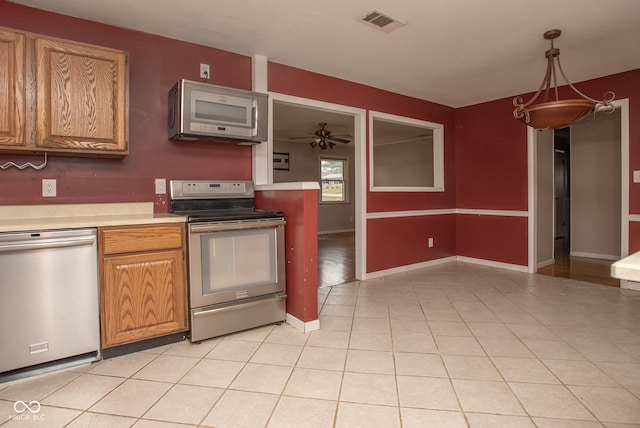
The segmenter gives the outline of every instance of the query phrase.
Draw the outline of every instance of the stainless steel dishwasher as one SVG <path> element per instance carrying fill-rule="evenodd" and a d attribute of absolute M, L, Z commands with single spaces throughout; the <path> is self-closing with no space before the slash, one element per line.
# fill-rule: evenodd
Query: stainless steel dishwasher
<path fill-rule="evenodd" d="M 0 312 L 2 319 L 0 323 L 0 380 L 5 381 L 30 373 L 77 362 L 98 359 L 100 355 L 99 304 L 97 251 L 97 238 L 96 229 L 65 229 L 65 230 L 10 233 L 0 233 Z"/>

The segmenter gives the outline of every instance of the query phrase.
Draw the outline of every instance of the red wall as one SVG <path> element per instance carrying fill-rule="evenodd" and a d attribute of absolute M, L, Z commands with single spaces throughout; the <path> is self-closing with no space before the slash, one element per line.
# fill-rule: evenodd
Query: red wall
<path fill-rule="evenodd" d="M 456 208 L 526 211 L 528 190 L 527 175 L 527 130 L 525 125 L 513 119 L 512 97 L 457 109 L 455 113 L 456 137 Z M 476 216 L 459 215 L 456 225 L 456 250 L 458 255 L 521 265 L 527 265 L 527 218 Z M 637 101 L 640 97 L 640 69 L 579 83 L 576 87 L 593 98 L 601 98 L 607 90 L 615 91 L 616 99 L 629 98 L 629 170 L 629 208 L 631 214 L 640 214 L 640 184 L 632 184 L 631 171 L 640 169 L 640 121 L 636 119 L 640 113 Z M 640 229 L 632 221 L 629 232 L 629 242 L 630 252 L 640 248 Z M 560 93 L 565 98 L 571 93 L 565 86 Z M 528 94 L 522 97 L 527 101 L 532 94 Z"/>
<path fill-rule="evenodd" d="M 199 63 L 209 63 L 212 68 L 212 83 L 247 89 L 251 87 L 251 58 L 206 47 L 42 11 L 0 0 L 0 25 L 124 50 L 130 53 L 130 155 L 124 159 L 104 159 L 51 157 L 47 168 L 40 171 L 11 169 L 0 171 L 0 204 L 86 203 L 91 202 L 154 201 L 158 212 L 166 212 L 166 196 L 158 197 L 154 194 L 153 178 L 182 179 L 251 179 L 251 148 L 222 143 L 169 141 L 166 136 L 167 92 L 178 78 L 198 79 Z M 522 211 L 527 209 L 526 127 L 512 118 L 511 97 L 468 107 L 457 109 L 270 62 L 268 66 L 268 87 L 270 91 L 415 118 L 444 124 L 445 152 L 445 192 L 407 193 L 367 192 L 367 212 L 377 212 L 457 208 Z M 525 218 L 445 214 L 440 216 L 368 220 L 367 272 L 371 272 L 456 254 L 526 266 L 527 231 Z M 613 90 L 618 98 L 630 98 L 630 171 L 640 170 L 640 121 L 636 120 L 640 113 L 640 69 L 578 84 L 580 90 L 597 98 L 607 90 Z M 58 197 L 42 199 L 41 178 L 57 178 Z M 630 213 L 640 215 L 640 185 L 630 181 Z M 37 156 L 0 155 L 0 162 L 41 161 Z M 640 227 L 630 226 L 630 249 L 640 249 Z M 435 247 L 429 250 L 425 243 L 427 236 L 434 236 Z"/>
<path fill-rule="evenodd" d="M 363 85 L 271 62 L 268 69 L 269 91 L 332 103 L 382 112 L 444 124 L 445 192 L 367 192 L 367 213 L 395 211 L 451 208 L 455 207 L 455 154 L 454 109 L 438 104 L 389 92 Z M 373 272 L 399 266 L 427 261 L 455 254 L 455 223 L 449 215 L 379 219 L 367 221 L 367 255 L 366 272 Z M 427 236 L 434 236 L 434 248 L 427 248 Z M 367 162 L 367 184 L 369 170 Z"/>
<path fill-rule="evenodd" d="M 457 255 L 511 264 L 526 266 L 528 258 L 527 217 L 508 217 L 497 216 L 461 214 L 457 216 L 456 226 L 457 240 L 456 238 Z"/>
<path fill-rule="evenodd" d="M 368 86 L 270 62 L 268 70 L 269 81 L 268 83 L 269 91 L 359 108 L 381 112 L 444 124 L 445 154 L 445 192 L 416 193 L 410 192 L 399 193 L 373 192 L 367 194 L 367 212 L 374 212 L 444 208 L 454 207 L 455 202 L 455 192 L 454 143 L 455 139 L 454 126 L 454 109 L 443 105 L 397 94 Z"/>
<path fill-rule="evenodd" d="M 526 211 L 528 194 L 527 169 L 527 131 L 525 125 L 513 119 L 511 98 L 457 109 L 455 114 L 456 132 L 456 207 L 464 209 L 509 210 Z M 456 225 L 456 250 L 458 255 L 518 265 L 527 265 L 527 222 L 525 218 L 467 215 L 458 215 Z"/>
<path fill-rule="evenodd" d="M 287 264 L 286 268 L 287 284 L 287 313 L 306 323 L 318 319 L 318 255 L 317 236 L 318 190 L 290 190 L 286 191 L 256 191 L 256 205 L 260 208 L 264 209 L 281 210 L 285 216 L 285 249 Z"/>
<path fill-rule="evenodd" d="M 368 239 L 367 260 L 367 266 L 376 266 L 378 270 L 389 269 L 408 264 L 420 263 L 425 261 L 448 257 L 455 254 L 455 228 L 455 215 L 449 214 L 447 215 L 438 215 L 392 218 L 370 219 L 367 223 L 367 235 Z M 428 244 L 428 237 L 433 238 L 434 246 L 429 249 Z"/>
<path fill-rule="evenodd" d="M 199 63 L 209 63 L 213 69 L 211 83 L 247 89 L 251 86 L 251 58 L 215 49 L 38 10 L 0 0 L 0 24 L 7 27 L 125 50 L 130 57 L 130 155 L 123 159 L 107 159 L 51 157 L 47 168 L 40 171 L 11 169 L 2 172 L 1 204 L 81 203 L 102 202 L 155 201 L 157 212 L 167 212 L 166 195 L 154 195 L 154 178 L 181 179 L 251 179 L 251 147 L 207 142 L 172 142 L 166 138 L 167 92 L 179 78 L 198 79 Z M 454 109 L 441 105 L 270 62 L 268 89 L 275 92 L 416 118 L 445 124 L 445 193 L 376 193 L 367 195 L 368 210 L 372 212 L 414 209 L 451 208 L 455 205 L 454 136 Z M 436 239 L 436 249 L 411 256 L 411 260 L 422 261 L 453 253 L 451 239 Z M 41 198 L 41 178 L 57 178 L 58 198 Z M 0 155 L 0 162 L 11 161 L 20 162 L 41 160 L 30 156 Z M 454 223 L 444 221 L 437 232 L 442 236 L 454 237 Z M 408 234 L 406 245 L 415 249 L 425 244 L 424 239 Z M 382 237 L 375 230 L 370 237 L 369 253 L 374 253 Z M 378 263 L 374 256 L 366 268 L 369 272 L 388 267 L 388 262 Z M 424 230 L 432 229 L 433 218 L 421 218 L 416 226 Z M 388 227 L 402 227 L 404 219 L 387 221 Z M 397 257 L 397 265 L 407 264 Z"/>
<path fill-rule="evenodd" d="M 203 142 L 174 142 L 167 139 L 167 92 L 179 78 L 198 79 L 199 63 L 210 63 L 213 77 L 211 83 L 247 89 L 251 86 L 251 58 L 215 49 L 109 26 L 34 9 L 0 0 L 0 25 L 46 35 L 90 43 L 128 51 L 130 62 L 130 155 L 123 159 L 109 159 L 49 157 L 48 166 L 41 171 L 9 169 L 0 171 L 0 204 L 27 204 L 155 201 L 157 212 L 166 212 L 166 197 L 155 197 L 154 178 L 181 179 L 188 178 L 251 179 L 251 148 L 232 144 Z M 41 198 L 41 178 L 57 178 L 57 198 Z M 10 161 L 41 163 L 42 157 L 10 155 L 0 155 L 0 164 Z"/>
<path fill-rule="evenodd" d="M 484 209 L 527 210 L 527 131 L 525 125 L 513 119 L 512 113 L 513 107 L 510 98 L 498 101 L 457 109 L 455 113 L 456 131 L 456 208 Z"/>

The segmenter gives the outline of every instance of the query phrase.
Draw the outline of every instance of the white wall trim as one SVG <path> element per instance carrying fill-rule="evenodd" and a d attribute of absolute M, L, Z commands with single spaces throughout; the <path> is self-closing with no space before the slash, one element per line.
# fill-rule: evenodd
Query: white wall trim
<path fill-rule="evenodd" d="M 640 291 L 640 283 L 632 281 L 625 280 L 621 280 L 620 283 L 620 288 L 637 291 Z"/>
<path fill-rule="evenodd" d="M 353 141 L 354 145 L 355 189 L 354 203 L 356 239 L 355 246 L 355 274 L 357 279 L 364 279 L 366 275 L 366 198 L 366 126 L 367 118 L 365 109 L 330 103 L 278 93 L 269 92 L 269 144 L 271 155 L 269 161 L 270 183 L 273 183 L 272 161 L 273 141 L 273 102 L 285 103 L 315 109 L 350 115 L 354 116 L 354 136 Z"/>
<path fill-rule="evenodd" d="M 314 181 L 315 182 L 297 182 L 277 183 L 258 185 L 254 186 L 256 191 L 282 190 L 319 190 L 320 188 L 319 183 Z"/>
<path fill-rule="evenodd" d="M 521 272 L 528 273 L 528 267 L 526 266 L 500 262 L 482 259 L 473 258 L 464 256 L 456 256 L 456 260 L 462 262 L 481 265 L 498 268 L 511 270 Z"/>
<path fill-rule="evenodd" d="M 372 279 L 419 269 L 457 261 L 467 263 L 480 265 L 497 268 L 510 270 L 519 272 L 528 273 L 527 266 L 518 265 L 494 261 L 461 256 L 450 256 L 444 258 L 436 259 L 398 267 L 367 273 L 367 279 Z"/>
<path fill-rule="evenodd" d="M 459 208 L 455 210 L 456 214 L 475 215 L 499 216 L 518 217 L 528 217 L 529 213 L 526 211 L 514 210 L 499 210 L 477 209 L 463 209 Z"/>
<path fill-rule="evenodd" d="M 252 90 L 256 92 L 267 93 L 268 89 L 268 58 L 263 55 L 255 54 L 252 58 Z"/>
<path fill-rule="evenodd" d="M 411 271 L 417 269 L 438 265 L 450 262 L 456 261 L 456 255 L 448 257 L 421 262 L 413 264 L 401 266 L 394 268 L 371 272 L 367 273 L 367 279 L 371 279 L 399 273 Z"/>
<path fill-rule="evenodd" d="M 528 245 L 528 267 L 527 271 L 530 273 L 535 273 L 537 269 L 536 267 L 537 261 L 537 225 L 536 208 L 538 203 L 537 198 L 537 152 L 536 148 L 537 138 L 537 134 L 532 127 L 527 126 L 527 142 L 528 172 L 527 176 L 528 184 Z"/>
<path fill-rule="evenodd" d="M 547 266 L 555 264 L 555 258 L 553 258 L 542 262 L 540 262 L 537 264 L 537 268 L 540 269 Z"/>
<path fill-rule="evenodd" d="M 444 177 L 444 146 L 445 142 L 444 135 L 444 124 L 438 123 L 371 110 L 368 115 L 369 119 L 369 192 L 445 192 Z M 374 181 L 374 144 L 373 137 L 374 133 L 373 124 L 375 118 L 394 123 L 412 125 L 417 127 L 430 128 L 433 132 L 433 173 L 434 181 L 433 186 L 429 187 L 417 186 L 375 186 Z"/>
<path fill-rule="evenodd" d="M 331 230 L 319 232 L 318 233 L 319 237 L 321 235 L 333 234 L 344 233 L 354 232 L 354 229 L 344 229 L 340 230 Z"/>
<path fill-rule="evenodd" d="M 408 217 L 419 216 L 423 216 L 442 215 L 455 214 L 455 209 L 436 209 L 432 210 L 415 210 L 399 211 L 377 212 L 367 213 L 366 219 L 395 218 Z"/>
<path fill-rule="evenodd" d="M 640 221 L 640 215 L 629 215 L 629 100 L 627 99 L 613 100 L 614 105 L 621 109 L 621 185 L 621 257 L 628 256 L 629 226 L 629 221 Z M 536 269 L 537 249 L 537 228 L 535 214 L 537 203 L 535 198 L 536 166 L 535 146 L 537 138 L 535 130 L 527 125 L 528 179 L 529 227 L 528 262 L 529 273 L 535 273 Z"/>
<path fill-rule="evenodd" d="M 369 219 L 394 218 L 421 216 L 446 215 L 454 214 L 486 216 L 522 217 L 527 217 L 528 215 L 527 211 L 503 210 L 470 209 L 459 209 L 449 208 L 447 209 L 418 210 L 375 212 L 367 213 L 366 218 Z"/>
<path fill-rule="evenodd" d="M 308 322 L 304 322 L 300 320 L 287 312 L 286 317 L 286 323 L 292 326 L 302 332 L 306 333 L 320 329 L 320 323 L 319 319 L 313 320 Z"/>
<path fill-rule="evenodd" d="M 584 252 L 570 251 L 570 256 L 575 257 L 581 257 L 588 258 L 605 260 L 616 261 L 620 259 L 620 256 L 616 255 L 612 255 L 592 253 Z"/>
<path fill-rule="evenodd" d="M 269 100 L 268 111 L 268 132 L 267 141 L 252 146 L 252 178 L 255 184 L 267 184 L 273 182 L 273 176 L 272 167 L 273 161 L 272 116 L 272 106 Z M 254 55 L 252 58 L 252 90 L 258 92 L 267 93 L 268 89 L 268 58 L 263 55 Z"/>
<path fill-rule="evenodd" d="M 629 164 L 630 160 L 629 155 L 629 99 L 622 99 L 613 102 L 616 106 L 620 108 L 621 132 L 621 253 L 620 257 L 627 257 L 629 249 L 629 221 L 630 217 L 629 210 Z"/>

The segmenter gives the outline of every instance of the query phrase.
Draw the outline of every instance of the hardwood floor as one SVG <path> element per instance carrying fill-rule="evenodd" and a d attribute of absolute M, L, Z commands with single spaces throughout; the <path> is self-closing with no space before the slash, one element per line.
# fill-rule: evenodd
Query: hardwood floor
<path fill-rule="evenodd" d="M 355 232 L 325 234 L 318 236 L 319 277 L 318 286 L 323 287 L 347 283 L 355 280 Z M 610 277 L 610 267 L 613 261 L 578 257 L 570 257 L 563 240 L 556 240 L 556 263 L 537 270 L 538 274 L 555 277 L 567 278 L 611 286 L 619 287 L 619 280 Z"/>
<path fill-rule="evenodd" d="M 318 253 L 319 267 L 318 265 L 319 277 L 318 286 L 322 287 L 341 284 L 355 280 L 355 232 L 345 232 L 347 233 L 323 234 L 318 236 Z"/>
<path fill-rule="evenodd" d="M 610 267 L 613 261 L 579 257 L 570 257 L 564 239 L 557 239 L 555 245 L 555 255 L 556 263 L 537 270 L 538 274 L 556 277 L 569 278 L 594 283 L 612 286 L 619 287 L 620 283 L 618 279 L 610 277 Z"/>

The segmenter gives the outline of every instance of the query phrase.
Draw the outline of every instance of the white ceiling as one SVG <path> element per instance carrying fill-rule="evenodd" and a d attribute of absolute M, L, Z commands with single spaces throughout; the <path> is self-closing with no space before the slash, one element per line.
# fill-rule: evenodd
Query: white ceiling
<path fill-rule="evenodd" d="M 560 28 L 564 32 L 555 44 L 561 51 L 562 64 L 572 83 L 619 72 L 640 68 L 638 45 L 640 41 L 640 0 L 294 0 L 12 0 L 18 3 L 90 20 L 188 41 L 251 56 L 255 54 L 263 55 L 272 61 L 455 107 L 460 107 L 537 90 L 543 77 L 545 65 L 544 53 L 549 44 L 541 36 L 547 29 Z M 408 24 L 387 34 L 360 22 L 360 18 L 375 8 Z M 587 94 L 596 98 L 603 94 Z"/>

